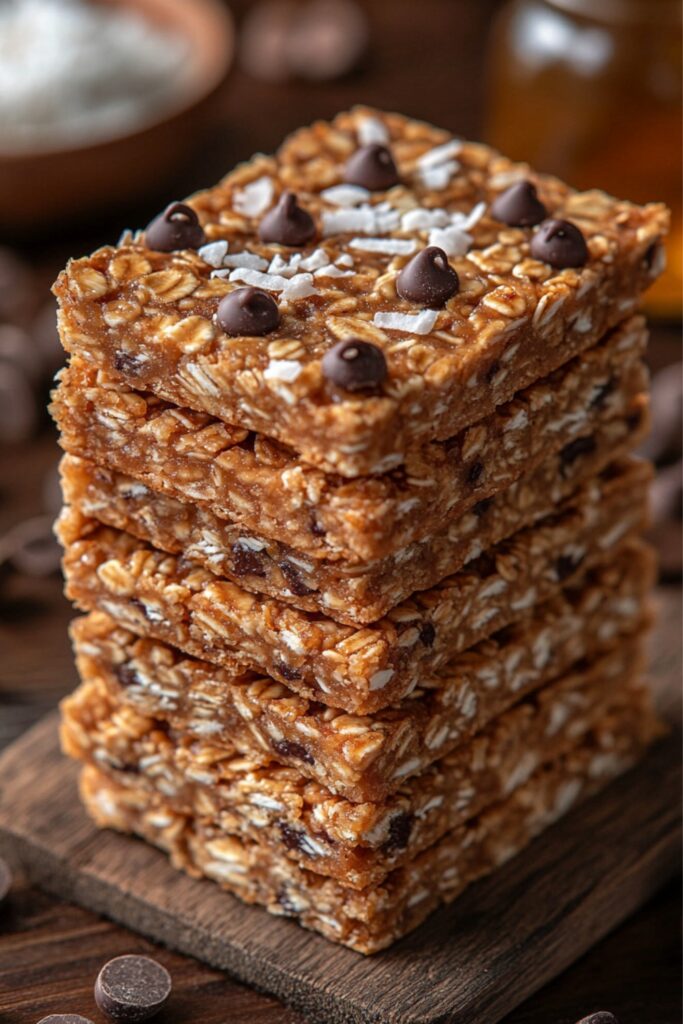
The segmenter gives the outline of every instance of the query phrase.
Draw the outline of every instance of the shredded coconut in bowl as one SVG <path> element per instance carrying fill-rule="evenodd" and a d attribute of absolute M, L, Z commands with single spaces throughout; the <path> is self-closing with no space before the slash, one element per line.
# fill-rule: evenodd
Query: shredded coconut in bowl
<path fill-rule="evenodd" d="M 123 6 L 99 5 L 81 0 L 0 0 L 0 153 L 81 145 L 101 141 L 135 130 L 172 107 L 189 81 L 188 48 L 182 38 Z"/>

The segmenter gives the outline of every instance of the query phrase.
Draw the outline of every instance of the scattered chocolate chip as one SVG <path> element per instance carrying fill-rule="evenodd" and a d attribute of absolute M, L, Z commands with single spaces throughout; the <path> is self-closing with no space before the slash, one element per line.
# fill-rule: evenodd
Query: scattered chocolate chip
<path fill-rule="evenodd" d="M 285 50 L 290 70 L 299 77 L 316 81 L 324 81 L 342 77 L 354 69 L 360 61 L 367 47 L 369 36 L 367 20 L 364 11 L 354 0 L 311 0 L 294 20 L 285 41 Z"/>
<path fill-rule="evenodd" d="M 160 1011 L 170 996 L 172 984 L 170 975 L 164 967 L 149 957 L 138 955 L 124 955 L 111 960 L 99 972 L 95 985 L 95 1000 L 100 1009 L 114 1020 L 134 1024 L 149 1019 Z"/>
<path fill-rule="evenodd" d="M 263 562 L 263 556 L 261 552 L 253 549 L 243 544 L 238 541 L 232 545 L 231 551 L 232 557 L 232 570 L 235 575 L 239 577 L 250 575 L 260 577 L 265 577 L 266 571 Z"/>
<path fill-rule="evenodd" d="M 435 639 L 436 633 L 435 628 L 431 622 L 426 622 L 421 625 L 419 632 L 419 640 L 427 647 L 432 647 Z"/>
<path fill-rule="evenodd" d="M 205 243 L 206 238 L 195 211 L 185 203 L 173 202 L 149 224 L 145 231 L 145 242 L 148 248 L 164 252 L 169 252 L 187 249 L 197 249 Z"/>
<path fill-rule="evenodd" d="M 371 191 L 383 191 L 391 188 L 399 183 L 399 175 L 392 155 L 389 149 L 381 144 L 374 143 L 358 149 L 348 161 L 345 168 L 345 182 L 366 188 Z"/>
<path fill-rule="evenodd" d="M 306 585 L 301 577 L 300 572 L 290 563 L 285 560 L 279 563 L 280 569 L 287 580 L 288 588 L 291 592 L 298 596 L 305 596 L 314 592 L 313 590 Z"/>
<path fill-rule="evenodd" d="M 472 511 L 477 517 L 481 517 L 486 514 L 486 513 L 493 503 L 493 498 L 486 498 L 478 502 L 473 506 Z"/>
<path fill-rule="evenodd" d="M 274 672 L 290 682 L 301 678 L 301 673 L 295 668 L 281 661 L 274 662 Z"/>
<path fill-rule="evenodd" d="M 261 336 L 270 333 L 276 329 L 280 322 L 279 310 L 276 302 L 266 291 L 252 287 L 243 287 L 232 291 L 222 299 L 218 307 L 216 317 L 218 323 L 225 333 L 232 336 Z"/>
<path fill-rule="evenodd" d="M 408 844 L 414 823 L 414 816 L 403 811 L 391 819 L 389 826 L 389 837 L 382 847 L 383 852 L 387 853 L 401 850 L 406 848 Z"/>
<path fill-rule="evenodd" d="M 597 387 L 590 401 L 590 407 L 596 409 L 603 409 L 607 399 L 614 391 L 616 384 L 615 378 L 611 377 L 603 384 Z"/>
<path fill-rule="evenodd" d="M 414 256 L 398 275 L 396 282 L 396 290 L 400 297 L 430 308 L 439 308 L 459 290 L 459 279 L 457 273 L 450 265 L 445 251 L 437 246 L 428 246 Z"/>
<path fill-rule="evenodd" d="M 12 363 L 0 360 L 0 443 L 4 444 L 17 443 L 26 440 L 32 436 L 38 424 L 38 408 L 34 391 L 28 378 L 20 367 Z"/>
<path fill-rule="evenodd" d="M 271 743 L 272 749 L 282 757 L 298 760 L 312 765 L 316 762 L 313 757 L 307 749 L 301 744 L 294 741 L 284 740 L 278 740 Z"/>
<path fill-rule="evenodd" d="M 339 342 L 326 352 L 322 360 L 322 373 L 332 383 L 345 390 L 353 392 L 377 389 L 384 381 L 388 373 L 386 360 L 382 351 L 374 344 L 356 339 L 349 339 Z"/>
<path fill-rule="evenodd" d="M 52 1014 L 41 1019 L 37 1024 L 93 1024 L 93 1022 L 89 1019 L 77 1014 Z"/>
<path fill-rule="evenodd" d="M 578 568 L 583 560 L 582 558 L 570 555 L 562 555 L 557 559 L 555 567 L 558 581 L 562 582 L 568 579 Z"/>
<path fill-rule="evenodd" d="M 611 1012 L 605 1011 L 599 1011 L 581 1019 L 577 1024 L 619 1024 L 618 1020 Z"/>
<path fill-rule="evenodd" d="M 0 857 L 0 905 L 5 900 L 10 890 L 13 879 L 12 872 L 7 861 Z"/>
<path fill-rule="evenodd" d="M 509 226 L 520 227 L 529 227 L 538 224 L 546 218 L 547 210 L 538 197 L 536 186 L 531 181 L 521 181 L 511 186 L 497 197 L 491 205 L 490 212 L 493 218 Z"/>
<path fill-rule="evenodd" d="M 309 213 L 298 205 L 296 195 L 290 191 L 285 191 L 276 205 L 263 218 L 259 227 L 259 238 L 266 243 L 276 243 L 287 246 L 296 247 L 302 246 L 313 239 L 316 233 L 315 222 Z"/>
<path fill-rule="evenodd" d="M 563 447 L 560 453 L 560 460 L 563 467 L 568 467 L 574 463 L 580 456 L 594 452 L 596 447 L 595 439 L 591 436 L 587 436 L 577 438 Z"/>
<path fill-rule="evenodd" d="M 129 662 L 113 666 L 113 671 L 120 685 L 125 688 L 140 684 L 140 679 L 136 670 Z"/>
<path fill-rule="evenodd" d="M 473 486 L 479 481 L 483 473 L 484 469 L 483 463 L 480 461 L 474 461 L 468 469 L 466 477 L 467 483 Z"/>
<path fill-rule="evenodd" d="M 114 353 L 113 363 L 115 370 L 125 375 L 130 375 L 134 376 L 138 374 L 143 364 L 138 356 L 120 351 Z"/>
<path fill-rule="evenodd" d="M 583 234 L 575 225 L 568 221 L 557 219 L 548 219 L 542 223 L 531 239 L 530 252 L 533 258 L 546 263 L 557 269 L 582 266 L 588 261 L 589 255 L 587 246 Z"/>

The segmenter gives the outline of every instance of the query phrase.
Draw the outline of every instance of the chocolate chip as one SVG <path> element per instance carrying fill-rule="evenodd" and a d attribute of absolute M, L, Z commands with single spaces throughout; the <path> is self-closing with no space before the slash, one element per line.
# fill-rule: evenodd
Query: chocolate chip
<path fill-rule="evenodd" d="M 294 741 L 284 740 L 278 740 L 271 743 L 272 749 L 282 757 L 298 760 L 312 765 L 316 762 L 313 757 L 307 749 L 301 744 Z"/>
<path fill-rule="evenodd" d="M 556 561 L 555 569 L 558 581 L 562 582 L 571 577 L 581 564 L 583 558 L 570 555 L 562 555 Z"/>
<path fill-rule="evenodd" d="M 478 502 L 473 506 L 472 511 L 477 517 L 482 517 L 488 510 L 491 506 L 493 502 L 493 498 L 486 498 Z"/>
<path fill-rule="evenodd" d="M 7 861 L 0 857 L 0 905 L 5 900 L 10 890 L 13 879 L 12 872 Z"/>
<path fill-rule="evenodd" d="M 419 632 L 419 640 L 427 647 L 432 647 L 435 639 L 436 633 L 435 628 L 431 622 L 426 622 L 421 625 Z"/>
<path fill-rule="evenodd" d="M 396 279 L 396 290 L 400 297 L 430 308 L 439 308 L 459 290 L 459 279 L 457 273 L 450 265 L 445 251 L 437 246 L 429 246 L 416 254 L 402 270 Z"/>
<path fill-rule="evenodd" d="M 283 193 L 275 207 L 268 212 L 261 221 L 259 228 L 259 238 L 266 243 L 276 243 L 287 246 L 296 247 L 303 246 L 315 237 L 316 229 L 313 219 L 309 213 L 298 205 L 296 195 L 292 192 L 288 191 Z"/>
<path fill-rule="evenodd" d="M 563 467 L 567 467 L 573 464 L 580 456 L 594 452 L 596 447 L 596 443 L 593 437 L 588 436 L 578 438 L 564 446 L 560 453 L 560 460 Z"/>
<path fill-rule="evenodd" d="M 279 563 L 280 568 L 287 581 L 288 589 L 297 596 L 305 596 L 314 592 L 305 584 L 298 570 L 290 563 L 285 560 Z"/>
<path fill-rule="evenodd" d="M 113 362 L 115 370 L 125 375 L 134 375 L 138 374 L 143 365 L 139 357 L 125 352 L 118 351 L 114 353 Z"/>
<path fill-rule="evenodd" d="M 120 685 L 125 688 L 140 684 L 140 679 L 134 667 L 129 663 L 123 663 L 113 667 L 114 673 Z"/>
<path fill-rule="evenodd" d="M 173 202 L 147 226 L 145 233 L 145 242 L 148 248 L 164 252 L 169 252 L 187 249 L 197 249 L 205 243 L 206 238 L 196 213 L 193 209 L 184 203 Z"/>
<path fill-rule="evenodd" d="M 344 177 L 346 182 L 360 186 L 372 191 L 383 191 L 391 188 L 399 183 L 399 175 L 391 151 L 385 146 L 375 143 L 360 148 L 356 151 L 346 164 Z"/>
<path fill-rule="evenodd" d="M 95 985 L 95 1000 L 100 1009 L 114 1020 L 133 1024 L 149 1019 L 160 1011 L 170 996 L 172 983 L 170 975 L 164 967 L 149 957 L 138 955 L 124 955 L 111 960 L 99 972 Z"/>
<path fill-rule="evenodd" d="M 322 360 L 322 373 L 332 383 L 345 390 L 353 392 L 377 389 L 388 375 L 386 360 L 382 351 L 374 344 L 356 339 L 348 339 L 339 342 L 326 352 Z"/>
<path fill-rule="evenodd" d="M 387 853 L 401 850 L 406 848 L 408 844 L 414 823 L 414 816 L 403 811 L 391 819 L 389 826 L 389 837 L 382 847 L 383 852 Z"/>
<path fill-rule="evenodd" d="M 493 218 L 509 226 L 522 227 L 529 227 L 538 224 L 546 218 L 547 210 L 538 197 L 535 185 L 529 181 L 520 181 L 511 186 L 497 197 L 491 205 L 490 212 Z"/>
<path fill-rule="evenodd" d="M 293 681 L 301 678 L 301 673 L 295 668 L 281 661 L 279 661 L 274 663 L 274 669 L 275 673 L 281 676 L 286 680 Z"/>
<path fill-rule="evenodd" d="M 52 1014 L 41 1019 L 37 1024 L 93 1024 L 93 1022 L 89 1019 L 77 1014 Z"/>
<path fill-rule="evenodd" d="M 467 483 L 473 486 L 480 480 L 484 470 L 483 462 L 479 461 L 474 461 L 468 469 L 466 477 Z"/>
<path fill-rule="evenodd" d="M 249 575 L 260 577 L 264 577 L 266 572 L 263 562 L 263 557 L 261 553 L 238 541 L 232 545 L 231 551 L 232 555 L 232 570 L 235 575 L 239 577 Z"/>
<path fill-rule="evenodd" d="M 266 291 L 252 287 L 243 287 L 233 291 L 223 298 L 218 307 L 216 317 L 218 323 L 225 333 L 232 336 L 261 336 L 270 333 L 276 329 L 280 322 L 279 310 L 276 302 Z"/>
<path fill-rule="evenodd" d="M 278 825 L 283 843 L 286 848 L 291 851 L 306 852 L 305 839 L 304 834 L 290 825 L 286 822 L 279 822 Z"/>
<path fill-rule="evenodd" d="M 533 258 L 546 263 L 557 269 L 582 266 L 588 261 L 589 255 L 587 246 L 583 234 L 575 225 L 568 221 L 559 219 L 548 219 L 542 223 L 531 239 L 530 252 Z"/>
<path fill-rule="evenodd" d="M 618 1020 L 611 1012 L 605 1011 L 599 1011 L 581 1019 L 577 1024 L 619 1024 Z"/>
<path fill-rule="evenodd" d="M 300 77 L 318 81 L 330 80 L 347 74 L 358 64 L 367 47 L 369 35 L 366 16 L 360 5 L 353 0 L 311 0 L 295 20 L 286 41 L 286 52 L 291 70 Z"/>

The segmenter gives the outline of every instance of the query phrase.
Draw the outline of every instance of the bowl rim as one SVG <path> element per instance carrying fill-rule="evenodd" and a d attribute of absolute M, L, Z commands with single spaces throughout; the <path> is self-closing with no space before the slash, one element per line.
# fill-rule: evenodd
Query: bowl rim
<path fill-rule="evenodd" d="M 129 131 L 117 131 L 85 144 L 56 144 L 51 141 L 35 148 L 4 150 L 0 147 L 0 164 L 20 163 L 93 152 L 127 140 L 134 140 L 147 133 L 168 124 L 184 116 L 215 93 L 225 79 L 234 59 L 235 37 L 234 21 L 229 8 L 219 0 L 189 0 L 207 21 L 211 22 L 213 32 L 217 34 L 221 43 L 222 59 L 213 61 L 211 73 L 204 77 L 199 76 L 194 85 L 181 93 L 174 102 L 157 115 L 153 115 L 139 122 Z M 145 1 L 133 0 L 96 0 L 96 2 L 112 6 L 123 6 L 140 10 L 146 6 Z M 164 0 L 153 0 L 160 7 Z"/>

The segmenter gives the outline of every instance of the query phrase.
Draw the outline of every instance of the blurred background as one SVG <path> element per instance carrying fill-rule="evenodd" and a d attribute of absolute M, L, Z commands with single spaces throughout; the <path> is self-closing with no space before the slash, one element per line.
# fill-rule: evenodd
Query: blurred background
<path fill-rule="evenodd" d="M 238 160 L 275 148 L 287 131 L 361 101 L 426 119 L 461 135 L 482 139 L 581 188 L 599 186 L 630 200 L 664 199 L 674 212 L 667 274 L 647 300 L 653 327 L 654 429 L 645 451 L 659 466 L 653 506 L 664 585 L 678 586 L 681 573 L 681 6 L 678 0 L 111 0 L 0 0 L 0 746 L 6 744 L 76 684 L 66 632 L 72 612 L 61 595 L 57 550 L 49 528 L 59 506 L 56 439 L 45 410 L 52 378 L 62 362 L 49 287 L 67 258 L 116 241 L 123 229 L 142 227 L 170 201 L 217 180 Z"/>

